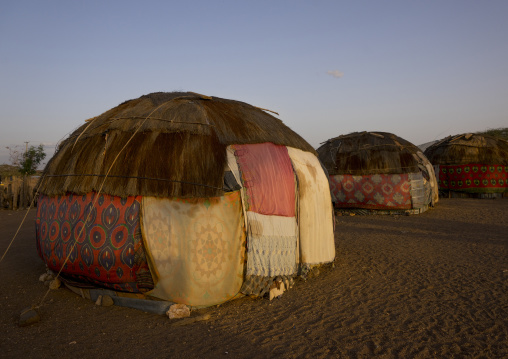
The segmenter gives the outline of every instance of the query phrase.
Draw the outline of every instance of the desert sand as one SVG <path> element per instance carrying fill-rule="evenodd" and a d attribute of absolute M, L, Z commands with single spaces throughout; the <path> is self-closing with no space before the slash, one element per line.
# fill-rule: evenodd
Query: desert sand
<path fill-rule="evenodd" d="M 277 299 L 241 298 L 222 305 L 191 312 L 192 317 L 210 313 L 211 319 L 186 325 L 174 325 L 179 322 L 163 316 L 117 306 L 101 307 L 63 288 L 48 293 L 40 309 L 41 321 L 28 327 L 17 326 L 20 314 L 25 307 L 39 304 L 48 289 L 39 279 L 46 267 L 36 253 L 34 229 L 35 210 L 31 210 L 11 248 L 0 265 L 0 358 L 124 358 L 218 358 L 454 358 L 508 358 L 508 200 L 442 199 L 436 207 L 420 215 L 402 216 L 336 216 L 336 259 L 333 265 L 322 267 L 310 279 L 296 281 L 294 287 Z M 0 211 L 0 254 L 4 252 L 25 215 L 24 211 Z"/>

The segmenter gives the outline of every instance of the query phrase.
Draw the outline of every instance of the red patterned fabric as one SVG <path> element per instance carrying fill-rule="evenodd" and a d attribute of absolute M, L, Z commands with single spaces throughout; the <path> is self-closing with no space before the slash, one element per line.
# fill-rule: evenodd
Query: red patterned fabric
<path fill-rule="evenodd" d="M 87 283 L 122 291 L 141 292 L 153 288 L 153 281 L 148 266 L 141 238 L 140 225 L 140 208 L 141 196 L 123 198 L 107 195 L 100 195 L 94 206 L 95 192 L 83 196 L 71 195 L 56 197 L 39 196 L 36 224 L 36 232 L 37 248 L 40 256 L 53 271 L 59 271 L 68 255 L 69 258 L 62 272 L 63 276 L 80 283 Z"/>
<path fill-rule="evenodd" d="M 379 209 L 411 209 L 410 183 L 408 174 L 378 174 L 374 175 L 357 176 L 347 175 L 340 175 L 330 176 L 330 182 L 332 197 L 336 207 L 341 208 L 356 208 Z"/>
<path fill-rule="evenodd" d="M 508 191 L 508 166 L 496 165 L 468 164 L 464 165 L 457 165 L 449 166 L 439 165 L 439 187 L 442 189 L 472 192 L 499 192 Z"/>
<path fill-rule="evenodd" d="M 234 145 L 235 153 L 242 175 L 243 185 L 246 189 L 248 200 L 248 210 L 265 215 L 274 215 L 290 217 L 295 217 L 295 180 L 290 158 L 286 147 L 269 143 L 264 143 L 260 144 Z"/>

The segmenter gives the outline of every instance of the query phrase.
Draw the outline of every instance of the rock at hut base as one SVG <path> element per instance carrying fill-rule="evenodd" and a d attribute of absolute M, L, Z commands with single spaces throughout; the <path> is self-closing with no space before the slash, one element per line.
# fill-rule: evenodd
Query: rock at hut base
<path fill-rule="evenodd" d="M 55 277 L 55 273 L 48 269 L 45 273 L 41 274 L 39 278 L 39 281 L 43 282 L 52 281 Z"/>
<path fill-rule="evenodd" d="M 281 296 L 285 290 L 285 287 L 284 282 L 280 281 L 275 281 L 273 285 L 271 286 L 269 294 L 269 300 L 271 301 L 273 298 Z"/>
<path fill-rule="evenodd" d="M 189 317 L 190 315 L 190 309 L 184 304 L 172 304 L 166 314 L 168 315 L 169 319 L 175 319 Z"/>
<path fill-rule="evenodd" d="M 105 307 L 111 306 L 115 303 L 114 302 L 111 296 L 107 295 L 104 295 L 102 298 L 101 305 Z"/>
<path fill-rule="evenodd" d="M 112 306 L 114 303 L 113 299 L 108 295 L 99 295 L 97 298 L 96 302 L 95 300 L 95 305 L 105 307 Z"/>
<path fill-rule="evenodd" d="M 40 316 L 37 310 L 33 308 L 29 307 L 27 307 L 21 312 L 19 321 L 18 325 L 22 327 L 31 325 L 40 321 Z"/>
<path fill-rule="evenodd" d="M 51 290 L 55 290 L 59 288 L 60 288 L 61 284 L 61 281 L 57 278 L 53 279 L 49 285 L 49 287 Z"/>

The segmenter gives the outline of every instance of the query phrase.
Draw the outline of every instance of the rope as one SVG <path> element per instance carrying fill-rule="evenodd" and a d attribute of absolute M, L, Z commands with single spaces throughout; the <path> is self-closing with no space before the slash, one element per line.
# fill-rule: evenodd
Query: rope
<path fill-rule="evenodd" d="M 363 169 L 353 170 L 342 170 L 340 171 L 346 173 L 350 174 L 358 172 L 368 172 L 368 174 L 372 174 L 373 172 L 386 173 L 385 171 L 395 170 L 406 169 L 414 169 L 419 166 L 418 165 L 407 167 L 388 168 L 376 169 L 371 169 L 365 170 L 362 168 Z"/>
<path fill-rule="evenodd" d="M 213 124 L 207 123 L 193 122 L 179 121 L 171 120 L 160 118 L 150 118 L 150 120 L 155 120 L 167 122 L 171 123 L 188 124 L 202 125 L 209 126 L 214 126 Z M 134 116 L 130 117 L 116 117 L 111 119 L 110 121 L 117 120 L 122 120 L 139 119 L 143 119 L 143 117 L 139 116 Z"/>
<path fill-rule="evenodd" d="M 104 123 L 101 123 L 89 129 L 92 131 L 99 127 L 104 126 L 118 120 L 126 120 L 143 119 L 147 119 L 140 116 L 134 116 L 130 117 L 115 117 L 105 121 Z M 201 125 L 214 127 L 215 125 L 208 123 L 190 122 L 170 120 L 165 119 L 161 118 L 155 118 L 153 117 L 149 120 L 165 121 L 163 122 L 175 123 Z M 69 136 L 69 140 L 70 139 L 77 136 L 78 137 L 75 141 L 74 147 L 76 143 L 79 139 L 95 120 L 97 117 L 92 120 L 89 124 L 80 134 L 76 134 Z"/>
<path fill-rule="evenodd" d="M 99 177 L 120 178 L 137 179 L 150 180 L 170 182 L 173 182 L 192 185 L 206 187 L 221 190 L 223 190 L 223 188 L 208 185 L 204 184 L 195 183 L 191 182 L 174 180 L 157 178 L 146 177 L 134 176 L 112 175 L 96 174 L 62 174 L 60 175 L 46 175 L 46 177 L 68 177 L 91 176 Z"/>
<path fill-rule="evenodd" d="M 93 117 L 95 118 L 91 119 L 87 126 L 86 126 L 76 139 L 71 150 L 71 152 L 73 151 L 75 146 L 79 139 L 93 123 L 97 118 L 98 117 Z"/>

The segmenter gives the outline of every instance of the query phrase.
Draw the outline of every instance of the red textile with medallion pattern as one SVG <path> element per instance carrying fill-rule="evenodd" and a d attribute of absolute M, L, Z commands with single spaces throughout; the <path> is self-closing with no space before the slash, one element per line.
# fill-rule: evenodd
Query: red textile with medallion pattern
<path fill-rule="evenodd" d="M 72 280 L 74 285 L 85 284 L 129 292 L 144 292 L 152 289 L 154 285 L 143 247 L 140 228 L 140 210 L 141 196 L 123 198 L 107 195 L 100 195 L 94 205 L 96 193 L 90 193 L 84 196 L 70 195 L 55 197 L 48 197 L 43 195 L 39 196 L 36 224 L 36 237 L 38 253 L 52 271 L 58 272 L 63 265 L 62 278 Z"/>
<path fill-rule="evenodd" d="M 508 191 L 508 166 L 496 165 L 468 164 L 464 165 L 457 165 L 449 166 L 439 165 L 439 187 L 443 189 L 470 192 L 504 192 Z"/>
<path fill-rule="evenodd" d="M 330 185 L 333 202 L 337 208 L 355 208 L 378 209 L 411 209 L 411 200 L 409 175 L 407 174 L 381 174 L 360 176 L 344 175 L 340 175 L 330 176 Z"/>

